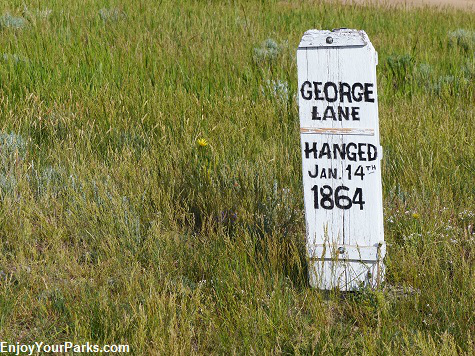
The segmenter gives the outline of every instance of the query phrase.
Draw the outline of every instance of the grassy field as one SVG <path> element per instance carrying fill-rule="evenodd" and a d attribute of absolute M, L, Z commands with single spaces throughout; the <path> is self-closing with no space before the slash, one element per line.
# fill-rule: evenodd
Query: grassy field
<path fill-rule="evenodd" d="M 304 1 L 113 1 L 5 0 L 0 8 L 0 341 L 21 342 L 129 343 L 132 354 L 258 354 L 472 354 L 475 342 L 475 13 L 421 9 L 400 10 Z M 379 54 L 378 81 L 383 170 L 387 278 L 383 289 L 349 294 L 325 293 L 309 288 L 307 279 L 297 92 L 296 48 L 305 29 L 331 29 L 337 27 L 365 29 Z"/>

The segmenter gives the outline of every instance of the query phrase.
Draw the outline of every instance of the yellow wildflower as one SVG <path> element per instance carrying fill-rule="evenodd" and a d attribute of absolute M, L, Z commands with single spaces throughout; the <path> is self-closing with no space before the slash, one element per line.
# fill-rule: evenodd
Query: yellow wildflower
<path fill-rule="evenodd" d="M 420 217 L 421 216 L 417 213 L 415 211 L 412 215 L 413 218 L 415 219 L 419 219 Z"/>
<path fill-rule="evenodd" d="M 208 145 L 208 143 L 206 139 L 201 138 L 197 140 L 197 144 L 202 147 L 204 147 Z"/>

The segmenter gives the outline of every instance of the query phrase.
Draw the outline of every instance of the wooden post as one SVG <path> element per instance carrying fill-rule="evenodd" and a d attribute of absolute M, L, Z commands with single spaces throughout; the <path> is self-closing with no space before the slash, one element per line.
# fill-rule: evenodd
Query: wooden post
<path fill-rule="evenodd" d="M 377 54 L 365 32 L 346 29 L 330 31 L 309 30 L 304 34 L 297 51 L 299 102 L 304 195 L 310 284 L 316 288 L 325 289 L 337 288 L 343 291 L 355 290 L 363 286 L 376 287 L 384 277 L 383 259 L 385 254 L 380 160 L 383 154 L 380 144 L 376 76 Z"/>

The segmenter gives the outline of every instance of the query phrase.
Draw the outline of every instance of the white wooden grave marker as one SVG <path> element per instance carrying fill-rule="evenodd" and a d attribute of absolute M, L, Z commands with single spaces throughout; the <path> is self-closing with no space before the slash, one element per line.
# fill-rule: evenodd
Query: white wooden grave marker
<path fill-rule="evenodd" d="M 339 29 L 331 31 L 310 30 L 304 34 L 297 51 L 299 102 L 304 194 L 310 285 L 322 289 L 337 288 L 344 291 L 355 290 L 363 286 L 376 287 L 381 281 L 384 274 L 383 258 L 385 254 L 380 161 L 383 153 L 380 145 L 376 77 L 377 53 L 364 31 Z"/>

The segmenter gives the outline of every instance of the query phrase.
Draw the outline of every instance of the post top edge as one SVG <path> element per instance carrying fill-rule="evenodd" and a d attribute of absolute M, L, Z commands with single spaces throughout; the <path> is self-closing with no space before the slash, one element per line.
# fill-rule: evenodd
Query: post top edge
<path fill-rule="evenodd" d="M 312 29 L 305 32 L 299 45 L 299 49 L 325 47 L 363 47 L 371 44 L 371 43 L 365 31 L 361 30 L 342 28 L 329 30 L 322 30 Z"/>

